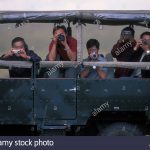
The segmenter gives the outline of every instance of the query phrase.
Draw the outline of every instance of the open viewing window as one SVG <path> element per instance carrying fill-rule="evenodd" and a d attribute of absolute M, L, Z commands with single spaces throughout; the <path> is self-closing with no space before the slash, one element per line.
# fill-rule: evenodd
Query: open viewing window
<path fill-rule="evenodd" d="M 77 40 L 77 61 L 62 61 L 62 65 L 58 66 L 61 68 L 70 67 L 78 68 L 76 67 L 82 64 L 86 66 L 95 66 L 111 68 L 120 67 L 133 69 L 138 68 L 149 70 L 150 66 L 150 62 L 117 62 L 112 59 L 107 60 L 110 62 L 86 62 L 82 60 L 87 56 L 86 45 L 87 40 L 91 38 L 96 38 L 100 43 L 100 49 L 103 54 L 107 57 L 110 52 L 113 45 L 119 37 L 121 28 L 128 26 L 135 26 L 136 38 L 138 38 L 140 33 L 141 33 L 149 28 L 150 13 L 147 11 L 140 12 L 134 11 L 122 12 L 124 11 L 59 11 L 57 12 L 1 12 L 0 24 L 0 28 L 1 36 L 0 40 L 1 50 L 0 54 L 2 54 L 11 47 L 10 45 L 12 38 L 18 36 L 22 36 L 26 40 L 28 44 L 30 49 L 34 50 L 41 57 L 43 61 L 40 62 L 39 67 L 42 68 L 51 67 L 59 64 L 61 61 L 45 61 L 46 56 L 48 52 L 48 48 L 52 37 L 52 28 L 56 25 L 63 24 L 72 28 L 72 34 Z M 13 65 L 21 67 L 25 67 L 24 64 L 28 69 L 28 64 L 32 69 L 31 63 L 19 62 L 8 62 L 0 61 L 1 68 L 7 68 L 11 69 Z M 108 78 L 113 78 L 113 68 L 111 71 L 111 76 L 108 72 Z M 2 73 L 1 69 L 1 76 L 8 77 L 8 73 Z M 51 23 L 51 26 L 48 24 Z"/>

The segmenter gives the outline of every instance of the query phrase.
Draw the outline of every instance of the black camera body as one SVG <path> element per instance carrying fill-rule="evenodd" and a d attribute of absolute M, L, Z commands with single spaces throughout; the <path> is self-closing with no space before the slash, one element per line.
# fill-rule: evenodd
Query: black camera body
<path fill-rule="evenodd" d="M 58 40 L 63 42 L 64 40 L 65 42 L 65 36 L 61 34 L 58 36 Z"/>
<path fill-rule="evenodd" d="M 142 40 L 143 45 L 150 45 L 150 42 L 147 40 Z"/>
<path fill-rule="evenodd" d="M 97 60 L 98 56 L 95 52 L 90 54 L 90 58 L 93 60 Z"/>

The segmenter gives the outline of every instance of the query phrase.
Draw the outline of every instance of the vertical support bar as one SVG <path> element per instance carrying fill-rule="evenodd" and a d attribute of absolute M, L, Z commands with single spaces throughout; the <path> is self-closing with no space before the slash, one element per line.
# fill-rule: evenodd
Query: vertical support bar
<path fill-rule="evenodd" d="M 35 69 L 35 65 L 33 61 L 32 63 L 31 73 L 31 77 L 33 81 L 34 79 Z"/>
<path fill-rule="evenodd" d="M 82 61 L 83 59 L 82 43 L 82 24 L 79 22 L 77 26 L 77 61 L 79 65 Z"/>
<path fill-rule="evenodd" d="M 83 32 L 82 34 L 82 24 L 79 22 L 81 21 L 79 21 L 76 28 L 77 34 L 77 62 L 79 66 L 80 64 L 81 64 L 83 60 L 83 56 L 82 43 L 83 42 L 82 39 L 83 39 L 82 36 Z M 78 116 L 78 99 L 77 101 L 78 97 L 78 93 L 79 91 L 78 90 L 80 87 L 78 80 L 79 76 L 78 74 L 78 77 L 76 79 L 76 119 Z M 77 72 L 79 72 L 79 68 L 78 66 Z"/>
<path fill-rule="evenodd" d="M 36 80 L 37 71 L 38 67 L 37 69 L 37 63 L 36 62 L 32 62 L 32 78 L 31 76 L 32 80 L 32 85 L 31 90 L 32 88 L 33 102 L 33 111 L 32 118 L 33 116 L 32 124 L 35 124 L 35 104 L 34 106 L 35 102 L 35 98 L 36 94 L 35 95 L 36 91 L 35 93 L 36 87 L 36 82 L 37 78 Z"/>

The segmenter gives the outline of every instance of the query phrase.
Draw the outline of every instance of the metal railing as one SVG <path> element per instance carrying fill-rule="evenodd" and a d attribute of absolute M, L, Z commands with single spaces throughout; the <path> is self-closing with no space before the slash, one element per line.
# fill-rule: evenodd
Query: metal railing
<path fill-rule="evenodd" d="M 5 69 L 14 67 L 23 68 L 32 68 L 32 63 L 27 61 L 10 61 L 0 60 L 0 68 L 5 68 L 3 69 L 7 68 Z"/>
<path fill-rule="evenodd" d="M 150 70 L 150 62 L 82 62 L 82 63 L 83 65 L 88 66 L 95 66 L 111 68 L 119 67 L 124 68 L 129 68 L 134 69 L 139 68 L 143 69 Z M 80 65 L 81 63 L 81 62 L 73 61 L 42 61 L 38 64 L 40 64 L 40 68 L 52 67 L 53 66 L 61 63 L 60 67 L 64 68 L 67 67 L 76 67 Z M 24 68 L 32 68 L 32 62 L 24 61 L 8 61 L 0 60 L 0 68 L 9 68 L 13 67 Z"/>

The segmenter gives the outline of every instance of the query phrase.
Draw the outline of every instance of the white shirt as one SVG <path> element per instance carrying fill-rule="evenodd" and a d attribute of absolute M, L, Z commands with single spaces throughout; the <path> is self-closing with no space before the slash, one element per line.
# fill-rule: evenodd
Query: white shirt
<path fill-rule="evenodd" d="M 139 68 L 137 69 L 135 69 L 132 74 L 131 77 L 141 77 L 141 69 Z M 142 62 L 143 59 L 146 54 L 147 54 L 146 51 L 144 51 L 141 57 L 139 62 Z"/>

